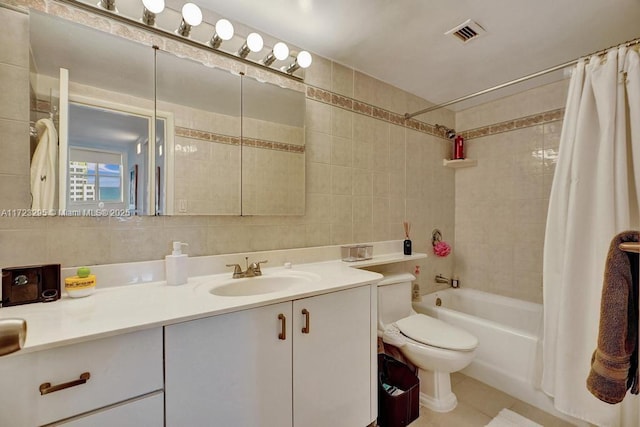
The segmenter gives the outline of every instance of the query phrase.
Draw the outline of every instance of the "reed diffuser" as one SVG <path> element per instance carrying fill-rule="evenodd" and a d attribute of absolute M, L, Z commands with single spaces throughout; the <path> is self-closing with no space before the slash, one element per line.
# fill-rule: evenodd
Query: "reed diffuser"
<path fill-rule="evenodd" d="M 404 255 L 411 255 L 412 253 L 412 243 L 409 236 L 411 225 L 409 222 L 405 221 L 404 220 L 403 224 L 405 236 L 404 244 L 403 245 L 404 251 Z"/>

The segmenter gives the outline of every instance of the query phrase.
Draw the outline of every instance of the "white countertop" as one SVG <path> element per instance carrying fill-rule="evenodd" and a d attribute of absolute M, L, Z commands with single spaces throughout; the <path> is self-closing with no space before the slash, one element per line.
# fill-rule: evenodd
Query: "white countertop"
<path fill-rule="evenodd" d="M 235 297 L 224 297 L 209 294 L 209 289 L 230 281 L 231 273 L 191 277 L 186 285 L 169 286 L 163 281 L 113 287 L 98 288 L 94 294 L 83 298 L 70 298 L 65 295 L 60 300 L 48 303 L 37 303 L 1 308 L 0 318 L 24 318 L 28 328 L 25 346 L 15 355 L 155 327 L 286 301 L 293 300 L 374 283 L 383 277 L 377 273 L 351 268 L 426 258 L 424 254 L 405 256 L 401 254 L 385 254 L 365 262 L 349 263 L 338 261 L 328 261 L 295 265 L 289 270 L 282 267 L 263 268 L 263 276 L 301 272 L 316 276 L 315 281 L 307 281 L 290 289 L 258 295 Z"/>

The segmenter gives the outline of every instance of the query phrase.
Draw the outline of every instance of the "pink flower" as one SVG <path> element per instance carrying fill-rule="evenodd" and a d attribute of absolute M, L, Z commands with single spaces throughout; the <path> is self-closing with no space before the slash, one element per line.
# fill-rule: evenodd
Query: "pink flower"
<path fill-rule="evenodd" d="M 438 241 L 434 246 L 434 252 L 437 256 L 444 257 L 445 257 L 450 254 L 451 250 L 451 249 L 450 245 L 445 242 L 441 241 Z"/>

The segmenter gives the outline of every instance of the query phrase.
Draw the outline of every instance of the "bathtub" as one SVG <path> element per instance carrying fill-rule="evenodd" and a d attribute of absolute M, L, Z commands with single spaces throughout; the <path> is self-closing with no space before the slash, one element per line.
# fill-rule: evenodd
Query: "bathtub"
<path fill-rule="evenodd" d="M 485 383 L 523 401 L 555 415 L 560 415 L 553 407 L 549 398 L 540 391 L 538 386 L 540 374 L 540 334 L 542 326 L 542 305 L 471 289 L 450 289 L 422 296 L 422 301 L 412 303 L 415 311 L 434 317 L 461 328 L 475 335 L 479 341 L 475 359 L 462 373 Z M 441 306 L 435 306 L 438 297 L 441 301 Z"/>

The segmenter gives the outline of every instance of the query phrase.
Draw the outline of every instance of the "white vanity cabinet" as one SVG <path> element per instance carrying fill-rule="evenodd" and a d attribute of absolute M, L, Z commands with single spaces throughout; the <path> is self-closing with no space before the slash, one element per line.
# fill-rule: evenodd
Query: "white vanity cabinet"
<path fill-rule="evenodd" d="M 371 322 L 371 288 L 366 286 L 293 301 L 293 385 L 294 397 L 293 418 L 295 427 L 316 426 L 349 427 L 363 427 L 369 425 L 375 417 L 371 418 L 371 356 L 375 349 L 372 345 Z"/>
<path fill-rule="evenodd" d="M 260 426 L 291 427 L 291 383 L 292 379 L 291 362 L 291 302 L 286 302 L 172 325 L 165 327 L 165 367 L 166 427 L 201 426 L 213 426 L 256 427 Z M 285 335 L 281 335 L 284 326 Z"/>
<path fill-rule="evenodd" d="M 18 353 L 0 358 L 0 426 L 31 426 L 52 424 L 56 425 L 91 426 L 106 425 L 133 426 L 128 407 L 133 409 L 144 426 L 162 426 L 163 415 L 162 394 L 163 385 L 162 328 L 151 329 L 24 354 Z"/>
<path fill-rule="evenodd" d="M 365 427 L 375 419 L 375 398 L 371 395 L 374 382 L 372 365 L 375 354 L 375 335 L 372 331 L 372 316 L 376 314 L 370 285 L 173 325 L 165 327 L 165 364 L 166 426 L 302 427 L 319 426 L 346 427 Z"/>

